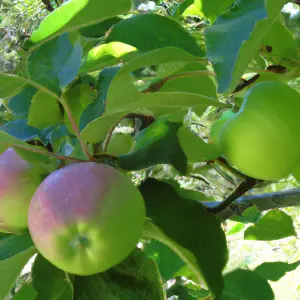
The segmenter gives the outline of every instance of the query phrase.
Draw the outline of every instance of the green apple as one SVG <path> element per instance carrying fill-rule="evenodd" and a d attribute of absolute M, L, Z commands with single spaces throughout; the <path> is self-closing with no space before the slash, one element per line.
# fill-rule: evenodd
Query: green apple
<path fill-rule="evenodd" d="M 39 185 L 45 176 L 36 166 L 27 162 L 18 155 L 13 148 L 9 148 L 0 155 L 0 232 L 7 232 L 16 233 L 22 231 L 27 228 L 28 218 L 28 210 L 32 196 Z"/>
<path fill-rule="evenodd" d="M 241 108 L 238 113 L 225 123 L 220 132 L 220 144 L 227 160 L 245 174 L 252 177 L 265 180 L 276 180 L 287 177 L 291 172 L 293 168 L 300 160 L 300 120 L 299 116 L 300 106 L 300 94 L 285 84 L 278 82 L 263 82 L 255 85 L 247 92 Z"/>
<path fill-rule="evenodd" d="M 90 275 L 105 271 L 124 260 L 134 249 L 140 238 L 143 230 L 145 218 L 145 208 L 143 199 L 139 191 L 134 185 L 129 177 L 110 166 L 93 162 L 71 164 L 54 172 L 43 181 L 36 191 L 32 199 L 29 210 L 29 230 L 35 245 L 42 255 L 57 267 L 69 273 L 81 275 Z"/>

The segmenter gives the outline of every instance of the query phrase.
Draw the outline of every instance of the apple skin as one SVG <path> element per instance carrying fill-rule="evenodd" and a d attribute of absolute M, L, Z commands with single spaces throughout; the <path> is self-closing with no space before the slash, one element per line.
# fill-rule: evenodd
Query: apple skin
<path fill-rule="evenodd" d="M 0 232 L 18 233 L 24 231 L 28 225 L 28 211 L 31 199 L 35 191 L 45 176 L 36 166 L 27 162 L 18 155 L 13 148 L 9 148 L 0 155 Z"/>
<path fill-rule="evenodd" d="M 248 91 L 246 95 L 242 106 L 239 112 L 228 121 L 224 125 L 220 133 L 220 144 L 227 160 L 245 174 L 258 179 L 269 180 L 278 180 L 286 177 L 290 175 L 294 166 L 300 161 L 300 120 L 299 116 L 300 106 L 300 94 L 285 84 L 278 82 L 263 82 L 257 84 Z"/>
<path fill-rule="evenodd" d="M 145 206 L 142 196 L 129 177 L 110 166 L 93 162 L 73 164 L 58 170 L 49 175 L 38 188 L 32 199 L 29 210 L 29 230 L 35 245 L 42 255 L 57 267 L 69 273 L 85 276 L 105 271 L 124 260 L 133 250 L 141 237 L 145 220 Z"/>

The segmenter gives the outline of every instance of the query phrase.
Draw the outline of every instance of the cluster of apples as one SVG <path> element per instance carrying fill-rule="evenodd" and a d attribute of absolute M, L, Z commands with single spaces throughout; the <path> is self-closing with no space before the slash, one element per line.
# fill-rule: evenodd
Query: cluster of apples
<path fill-rule="evenodd" d="M 266 81 L 254 85 L 246 94 L 241 107 L 237 114 L 230 111 L 226 113 L 212 126 L 211 133 L 211 141 L 215 143 L 219 146 L 228 162 L 245 174 L 251 177 L 264 180 L 277 180 L 285 178 L 299 169 L 300 165 L 300 94 L 296 91 L 284 83 L 272 81 Z"/>
<path fill-rule="evenodd" d="M 47 176 L 40 169 L 24 160 L 10 147 L 0 157 L 0 231 L 8 233 L 18 233 L 24 231 L 28 227 L 35 246 L 43 256 L 60 269 L 73 274 L 84 275 L 89 275 L 105 271 L 125 259 L 132 251 L 140 239 L 144 225 L 145 217 L 145 208 L 142 196 L 138 190 L 127 176 L 114 168 L 106 165 L 93 162 L 75 163 L 57 170 Z"/>

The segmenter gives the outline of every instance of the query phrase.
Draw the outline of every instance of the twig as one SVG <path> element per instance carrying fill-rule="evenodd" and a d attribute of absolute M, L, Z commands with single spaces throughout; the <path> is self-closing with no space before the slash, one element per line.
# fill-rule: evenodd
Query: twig
<path fill-rule="evenodd" d="M 225 174 L 218 168 L 214 165 L 214 163 L 209 162 L 208 164 L 221 176 L 227 181 L 231 184 L 235 186 L 236 186 L 235 182 Z"/>
<path fill-rule="evenodd" d="M 64 98 L 63 95 L 60 99 L 60 103 L 61 103 L 70 121 L 71 126 L 78 140 L 85 155 L 90 161 L 95 161 L 94 157 L 90 154 L 85 144 L 81 138 L 80 133 L 80 131 L 73 116 L 69 106 L 67 102 Z"/>
<path fill-rule="evenodd" d="M 253 178 L 248 177 L 245 181 L 242 182 L 239 186 L 230 196 L 220 203 L 214 207 L 211 208 L 207 208 L 208 213 L 217 214 L 221 212 L 231 205 L 231 204 L 244 194 L 254 187 L 258 182 L 262 182 L 261 181 Z"/>
<path fill-rule="evenodd" d="M 196 179 L 200 181 L 202 181 L 209 186 L 211 186 L 209 182 L 204 178 L 198 175 L 194 175 L 192 174 L 188 176 L 188 177 Z"/>
<path fill-rule="evenodd" d="M 228 163 L 224 158 L 220 157 L 215 160 L 215 162 L 216 162 L 226 169 L 227 170 L 233 174 L 237 177 L 244 180 L 248 179 L 249 177 L 242 173 L 237 170 L 228 164 Z"/>

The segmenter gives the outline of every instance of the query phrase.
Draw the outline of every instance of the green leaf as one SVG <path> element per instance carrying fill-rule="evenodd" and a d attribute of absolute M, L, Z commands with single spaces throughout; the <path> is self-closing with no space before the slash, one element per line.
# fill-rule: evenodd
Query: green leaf
<path fill-rule="evenodd" d="M 80 32 L 84 37 L 89 38 L 99 38 L 105 36 L 107 32 L 111 27 L 123 19 L 119 18 L 120 17 L 112 17 L 114 18 L 110 18 L 102 22 L 89 26 L 80 29 Z"/>
<path fill-rule="evenodd" d="M 193 93 L 210 97 L 216 100 L 218 99 L 217 96 L 216 85 L 214 81 L 211 77 L 202 74 L 198 75 L 186 74 L 188 75 L 180 77 L 179 74 L 177 78 L 176 75 L 172 78 L 166 81 L 160 91 L 161 92 L 177 91 L 184 92 Z"/>
<path fill-rule="evenodd" d="M 46 41 L 65 32 L 69 32 L 95 24 L 99 23 L 114 16 L 127 13 L 131 7 L 131 0 L 104 0 L 100 1 L 96 0 L 70 0 L 62 5 L 44 19 L 41 23 L 37 30 L 34 31 L 30 38 L 31 43 L 38 43 Z"/>
<path fill-rule="evenodd" d="M 93 103 L 96 97 L 96 91 L 92 90 L 91 86 L 89 84 L 78 81 L 73 84 L 62 96 L 65 102 L 68 106 L 71 112 L 75 122 L 78 127 L 79 125 L 81 116 L 83 112 L 87 106 Z M 68 114 L 64 114 L 65 123 L 70 133 L 74 134 L 74 130 L 73 130 L 71 122 L 67 115 Z"/>
<path fill-rule="evenodd" d="M 235 215 L 235 216 L 231 218 L 231 220 L 245 224 L 250 223 L 256 223 L 261 219 L 262 215 L 261 211 L 259 211 L 255 205 L 253 205 L 245 210 L 242 214 L 243 215 Z"/>
<path fill-rule="evenodd" d="M 109 66 L 116 65 L 122 62 L 126 62 L 126 60 L 134 58 L 137 54 L 137 49 L 129 45 L 118 42 L 113 42 L 106 44 L 102 44 L 98 46 L 91 49 L 85 59 L 83 64 L 80 69 L 81 73 L 91 72 L 99 70 Z"/>
<path fill-rule="evenodd" d="M 118 41 L 135 47 L 139 50 L 145 52 L 161 48 L 173 46 L 180 48 L 196 56 L 205 57 L 205 52 L 197 44 L 196 40 L 185 31 L 181 25 L 174 21 L 166 17 L 154 14 L 142 14 L 123 20 L 115 25 L 107 38 L 106 42 Z"/>
<path fill-rule="evenodd" d="M 115 156 L 119 155 L 123 155 L 128 153 L 132 151 L 134 145 L 134 141 L 132 136 L 130 134 L 120 133 L 114 133 L 111 138 L 108 145 L 107 149 L 107 153 L 108 153 Z"/>
<path fill-rule="evenodd" d="M 221 228 L 220 220 L 217 217 L 207 214 L 204 207 L 198 202 L 182 197 L 178 195 L 175 188 L 168 184 L 154 179 L 148 179 L 139 187 L 146 203 L 146 210 L 148 215 L 163 234 L 156 234 L 150 231 L 146 236 L 157 239 L 171 247 L 189 265 L 198 277 L 199 283 L 203 283 L 202 279 L 205 281 L 209 288 L 215 295 L 218 299 L 222 291 L 223 287 L 222 271 L 227 262 L 228 256 L 225 235 Z M 164 234 L 168 238 L 162 238 Z"/>
<path fill-rule="evenodd" d="M 181 123 L 170 122 L 164 118 L 156 121 L 148 127 L 140 132 L 136 137 L 136 141 L 135 146 L 131 153 L 119 156 L 117 163 L 122 168 L 126 170 L 138 170 L 159 164 L 172 164 L 180 173 L 186 173 L 187 169 L 187 159 L 178 142 L 177 133 L 178 129 L 182 126 Z"/>
<path fill-rule="evenodd" d="M 220 15 L 228 9 L 235 1 L 236 0 L 218 0 L 214 1 L 206 0 L 201 0 L 202 4 L 202 11 L 206 17 L 212 20 L 213 21 Z"/>
<path fill-rule="evenodd" d="M 163 293 L 161 280 L 156 266 L 152 259 L 148 258 L 142 251 L 136 249 L 126 260 L 105 272 L 93 276 L 79 277 L 75 277 L 75 299 L 86 300 L 112 299 L 117 300 L 136 300 L 147 299 L 164 300 L 164 293 Z"/>
<path fill-rule="evenodd" d="M 190 108 L 193 109 L 200 116 L 209 106 L 220 107 L 228 107 L 228 105 L 217 101 L 209 97 L 197 94 L 192 93 L 178 92 L 154 92 L 156 93 L 140 94 L 139 99 L 129 98 L 130 94 L 126 95 L 129 101 L 125 104 L 116 102 L 119 100 L 107 102 L 107 111 L 111 113 L 121 112 L 128 113 L 138 109 L 146 109 L 150 111 L 157 117 L 175 112 L 182 111 L 188 112 L 186 111 Z M 118 101 L 124 101 L 124 99 Z"/>
<path fill-rule="evenodd" d="M 33 286 L 32 282 L 29 282 L 31 283 L 25 285 L 14 295 L 13 300 L 35 300 L 37 296 L 37 293 Z"/>
<path fill-rule="evenodd" d="M 40 129 L 44 129 L 49 126 L 54 125 L 58 123 L 62 120 L 62 116 L 60 108 L 58 101 L 54 98 L 42 92 L 37 92 L 33 98 L 31 106 L 29 112 L 27 125 Z"/>
<path fill-rule="evenodd" d="M 255 225 L 250 227 L 246 230 L 244 234 L 244 238 L 248 240 L 261 240 L 265 241 L 276 240 L 284 238 L 291 236 L 295 236 L 296 234 L 293 224 L 293 221 L 291 217 L 282 211 L 277 209 L 273 209 L 275 210 L 270 211 L 261 218 Z"/>
<path fill-rule="evenodd" d="M 232 235 L 238 233 L 244 229 L 245 225 L 242 223 L 236 223 L 227 233 L 227 235 Z"/>
<path fill-rule="evenodd" d="M 184 127 L 182 127 L 178 130 L 177 134 L 180 145 L 187 158 L 189 163 L 193 163 L 212 160 L 218 158 L 222 154 L 220 150 L 213 144 L 209 144 L 205 143 L 202 139 L 190 130 Z"/>
<path fill-rule="evenodd" d="M 120 113 L 105 114 L 91 122 L 82 130 L 81 135 L 81 136 L 83 140 L 92 144 L 95 144 L 99 142 L 103 142 L 105 139 L 107 134 L 113 127 L 114 126 L 119 123 L 122 118 L 126 116 L 126 113 L 122 112 L 118 112 Z"/>
<path fill-rule="evenodd" d="M 251 1 L 245 0 L 240 0 L 229 11 L 219 17 L 213 25 L 207 29 L 205 33 L 208 58 L 212 61 L 217 77 L 219 85 L 219 92 L 225 92 L 228 88 L 232 81 L 238 80 L 240 78 L 233 78 L 233 73 L 236 66 L 236 62 L 240 54 L 242 43 L 249 39 L 256 23 L 257 22 L 267 17 L 267 13 L 264 0 L 255 0 Z M 258 47 L 255 45 L 250 45 L 256 49 L 249 49 L 248 51 L 254 54 Z M 245 68 L 252 57 L 249 57 L 249 60 L 246 60 L 244 67 Z M 227 31 L 223 31 L 225 27 Z M 240 77 L 243 74 L 239 74 Z"/>
<path fill-rule="evenodd" d="M 28 63 L 28 71 L 31 79 L 46 87 L 55 93 L 59 95 L 60 91 L 60 88 L 65 87 L 74 80 L 78 73 L 80 67 L 82 54 L 83 52 L 82 41 L 80 35 L 76 33 L 64 34 L 38 48 L 30 57 Z"/>
<path fill-rule="evenodd" d="M 32 275 L 33 285 L 38 294 L 35 300 L 64 300 L 73 299 L 74 292 L 72 284 L 68 274 L 54 266 L 44 258 L 40 254 L 36 258 L 32 268 Z"/>
<path fill-rule="evenodd" d="M 150 258 L 154 260 L 159 270 L 163 280 L 165 282 L 175 277 L 177 272 L 179 272 L 185 264 L 183 260 L 174 252 L 170 248 L 164 244 L 156 240 L 152 240 L 149 242 L 143 244 L 143 250 Z"/>
<path fill-rule="evenodd" d="M 33 286 L 32 282 L 29 282 L 31 283 L 25 285 L 14 295 L 13 300 L 35 300 L 37 296 L 37 293 Z"/>
<path fill-rule="evenodd" d="M 245 0 L 240 0 L 227 12 L 220 16 L 212 26 L 207 29 L 205 34 L 208 57 L 212 62 L 217 75 L 217 79 L 219 84 L 219 92 L 225 92 L 229 88 L 234 89 L 235 86 L 250 62 L 260 47 L 262 40 L 269 30 L 278 14 L 279 14 L 283 6 L 288 1 L 284 0 L 279 0 L 267 1 L 267 9 L 265 9 L 265 0 L 255 0 L 251 1 Z"/>
<path fill-rule="evenodd" d="M 20 119 L 22 120 L 17 120 L 11 121 L 6 123 L 0 127 L 0 131 L 2 131 L 15 137 L 18 139 L 26 141 L 32 140 L 36 138 L 38 138 L 39 132 L 39 130 L 30 126 L 27 125 L 27 120 L 25 119 Z"/>
<path fill-rule="evenodd" d="M 20 253 L 25 251 L 34 245 L 31 238 L 29 234 L 25 233 L 26 234 L 16 235 L 7 234 L 5 238 L 1 238 L 0 245 L 0 261 L 8 259 Z"/>
<path fill-rule="evenodd" d="M 263 38 L 262 42 L 264 45 L 271 46 L 272 48 L 271 55 L 276 57 L 280 59 L 283 58 L 291 58 L 293 59 L 297 57 L 298 51 L 298 46 L 291 32 L 282 24 L 278 22 L 274 22 L 266 36 Z"/>
<path fill-rule="evenodd" d="M 31 103 L 31 101 L 34 95 L 37 91 L 37 89 L 31 86 L 25 86 L 23 90 L 18 94 L 10 99 L 9 98 L 8 106 L 11 111 L 16 115 L 21 116 L 27 116 L 28 114 Z"/>
<path fill-rule="evenodd" d="M 10 98 L 20 93 L 23 88 L 27 85 L 35 88 L 46 94 L 55 98 L 58 99 L 58 96 L 54 93 L 48 89 L 44 87 L 38 83 L 29 79 L 25 78 L 13 74 L 1 73 L 0 71 L 0 98 L 4 99 L 6 98 Z"/>
<path fill-rule="evenodd" d="M 107 68 L 103 70 L 99 73 L 98 82 L 98 93 L 95 101 L 86 107 L 82 114 L 80 118 L 79 126 L 80 130 L 82 130 L 92 121 L 96 119 L 102 115 L 104 113 L 107 96 L 108 90 L 112 81 L 116 75 L 120 68 L 121 67 L 110 67 L 112 68 Z"/>
<path fill-rule="evenodd" d="M 183 62 L 197 62 L 197 57 L 189 53 L 178 47 L 169 46 L 162 48 L 153 50 L 146 53 L 141 54 L 125 64 L 120 71 L 120 74 L 124 73 L 128 73 L 143 67 L 168 63 L 173 62 L 178 62 L 182 65 Z"/>
<path fill-rule="evenodd" d="M 298 261 L 290 264 L 283 262 L 267 262 L 263 263 L 257 267 L 255 268 L 254 272 L 255 272 L 259 275 L 267 280 L 276 281 L 280 280 L 284 275 L 288 272 L 294 271 L 299 265 L 300 261 Z"/>
<path fill-rule="evenodd" d="M 31 247 L 25 251 L 18 254 L 6 260 L 0 261 L 0 299 L 5 299 L 5 298 L 14 285 L 22 270 L 30 258 L 30 257 L 34 255 L 35 251 L 36 251 L 34 247 Z"/>
<path fill-rule="evenodd" d="M 275 299 L 273 292 L 267 280 L 258 275 L 254 272 L 249 270 L 238 269 L 234 271 L 225 275 L 224 280 L 225 287 L 222 295 L 220 299 L 223 300 L 252 300 L 256 299 L 263 300 L 271 300 Z"/>
<path fill-rule="evenodd" d="M 210 295 L 210 291 L 201 288 L 191 283 L 182 282 L 181 283 L 179 279 L 176 280 L 180 282 L 178 283 L 176 282 L 172 287 L 167 290 L 167 295 L 168 299 L 172 299 L 174 298 L 168 298 L 173 296 L 178 297 L 174 299 L 186 300 L 201 300 L 201 299 L 205 300 Z"/>
<path fill-rule="evenodd" d="M 14 96 L 21 92 L 22 88 L 25 87 L 25 81 L 24 81 L 18 76 L 10 74 L 4 73 L 0 73 L 0 98 L 9 98 Z"/>

